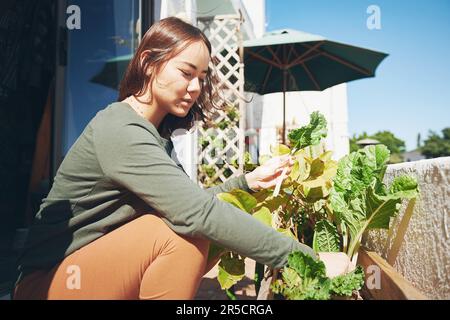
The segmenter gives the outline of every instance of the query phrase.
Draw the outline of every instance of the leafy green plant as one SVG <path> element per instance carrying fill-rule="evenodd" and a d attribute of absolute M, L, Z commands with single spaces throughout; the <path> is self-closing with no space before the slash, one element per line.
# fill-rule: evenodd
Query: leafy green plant
<path fill-rule="evenodd" d="M 219 199 L 230 203 L 283 234 L 310 246 L 317 252 L 344 252 L 355 262 L 363 233 L 371 229 L 389 228 L 390 219 L 397 214 L 403 199 L 414 199 L 418 194 L 417 180 L 409 176 L 396 177 L 390 186 L 386 186 L 383 181 L 390 155 L 389 150 L 383 145 L 370 146 L 352 153 L 337 162 L 331 159 L 332 153 L 323 149 L 320 145 L 321 141 L 326 135 L 326 120 L 319 112 L 313 112 L 308 125 L 292 131 L 288 135 L 291 147 L 280 144 L 271 148 L 271 156 L 260 157 L 261 164 L 272 157 L 289 154 L 295 159 L 294 164 L 290 174 L 273 190 L 264 190 L 251 194 L 239 189 L 217 195 Z M 291 253 L 287 266 L 280 270 L 281 278 L 277 280 L 271 289 L 289 299 L 328 299 L 335 296 L 350 296 L 353 291 L 361 288 L 364 278 L 363 270 L 359 266 L 351 273 L 331 279 L 325 277 L 325 267 L 322 263 L 300 253 Z M 244 271 L 241 266 L 244 258 L 235 253 L 230 253 L 224 249 L 211 246 L 217 257 L 222 255 L 219 283 L 223 289 L 228 289 L 244 277 Z"/>
<path fill-rule="evenodd" d="M 364 283 L 364 274 L 362 268 L 358 268 L 348 274 L 339 276 L 331 279 L 326 276 L 325 266 L 323 262 L 314 260 L 311 256 L 298 251 L 290 254 L 288 258 L 288 265 L 283 269 L 282 278 L 275 281 L 271 287 L 274 293 L 282 294 L 287 300 L 329 300 L 333 295 L 342 296 L 352 296 L 353 291 L 361 289 Z"/>
<path fill-rule="evenodd" d="M 415 178 L 408 176 L 402 176 L 396 177 L 389 188 L 383 182 L 384 176 L 389 158 L 389 150 L 384 145 L 368 146 L 368 147 L 353 153 L 340 160 L 333 188 L 330 195 L 330 206 L 332 210 L 332 215 L 336 223 L 341 229 L 345 244 L 343 250 L 353 259 L 359 248 L 361 239 L 364 232 L 371 229 L 388 229 L 390 220 L 398 213 L 402 200 L 416 198 L 418 194 L 418 185 Z"/>
<path fill-rule="evenodd" d="M 297 239 L 303 236 L 302 228 L 313 227 L 317 219 L 321 219 L 325 212 L 323 200 L 328 197 L 332 184 L 332 179 L 336 173 L 337 163 L 331 159 L 331 152 L 322 153 L 314 158 L 315 151 L 309 149 L 311 143 L 319 144 L 321 138 L 326 135 L 326 122 L 323 116 L 316 112 L 311 115 L 311 124 L 293 131 L 289 137 L 294 148 L 292 149 L 285 145 L 278 145 L 272 148 L 272 157 L 290 153 L 295 159 L 294 167 L 290 175 L 282 184 L 283 188 L 281 193 L 275 196 L 268 190 L 262 190 L 252 195 L 242 190 L 234 190 L 228 193 L 222 193 L 218 195 L 219 199 L 234 205 L 269 226 L 274 228 L 284 235 Z M 242 278 L 244 274 L 236 274 L 233 263 L 238 264 L 242 257 L 232 252 L 231 257 L 227 256 L 227 263 L 222 264 L 221 275 L 218 279 L 222 289 L 228 289 Z M 300 229 L 296 221 L 302 218 L 298 213 L 301 212 L 303 217 L 307 217 L 308 221 Z M 225 253 L 225 249 L 219 249 L 214 244 L 211 249 L 218 256 Z M 262 158 L 259 162 L 263 163 L 266 159 Z"/>

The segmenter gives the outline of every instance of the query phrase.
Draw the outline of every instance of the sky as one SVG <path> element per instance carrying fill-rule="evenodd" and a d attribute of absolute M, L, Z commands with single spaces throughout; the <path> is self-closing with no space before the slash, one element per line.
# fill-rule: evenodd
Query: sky
<path fill-rule="evenodd" d="M 364 132 L 372 134 L 378 131 L 389 130 L 405 142 L 407 151 L 415 149 L 417 145 L 417 136 L 420 132 L 422 142 L 427 138 L 430 130 L 440 133 L 443 128 L 450 127 L 450 0 L 444 0 L 338 0 L 318 0 L 314 1 L 300 0 L 266 0 L 266 32 L 286 28 L 295 29 L 324 36 L 328 39 L 387 53 L 390 55 L 383 60 L 376 71 L 376 77 L 357 80 L 348 83 L 348 127 L 350 136 Z M 377 5 L 380 11 L 381 28 L 369 30 L 366 22 L 373 12 L 367 13 L 367 8 L 372 5 Z"/>

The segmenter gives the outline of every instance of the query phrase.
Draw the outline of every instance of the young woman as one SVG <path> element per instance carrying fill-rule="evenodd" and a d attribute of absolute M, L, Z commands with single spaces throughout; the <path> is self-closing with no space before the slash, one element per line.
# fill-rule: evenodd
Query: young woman
<path fill-rule="evenodd" d="M 216 198 L 215 194 L 237 188 L 253 190 L 274 186 L 283 168 L 291 165 L 290 159 L 279 157 L 245 175 L 231 179 L 219 186 L 204 190 L 197 186 L 170 157 L 173 146 L 170 140 L 171 133 L 178 128 L 191 129 L 195 120 L 204 119 L 214 108 L 218 108 L 213 74 L 209 67 L 211 52 L 210 42 L 200 30 L 176 18 L 166 18 L 155 24 L 148 30 L 128 68 L 120 87 L 119 102 L 111 104 L 92 119 L 68 153 L 57 172 L 52 189 L 43 202 L 28 235 L 26 248 L 19 262 L 20 275 L 15 288 L 14 299 L 190 299 L 194 297 L 202 277 L 217 261 L 218 256 L 207 264 L 209 243 L 214 242 L 271 267 L 280 268 L 286 264 L 288 254 L 294 250 L 300 250 L 316 258 L 312 249 L 275 231 L 235 207 Z M 329 254 L 321 256 L 327 268 L 338 274 L 347 271 L 348 259 L 340 255 Z"/>

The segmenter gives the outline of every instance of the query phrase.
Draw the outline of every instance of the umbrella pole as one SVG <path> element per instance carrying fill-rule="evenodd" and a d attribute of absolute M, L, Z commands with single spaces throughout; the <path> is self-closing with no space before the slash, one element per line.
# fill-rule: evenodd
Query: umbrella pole
<path fill-rule="evenodd" d="M 285 137 L 286 125 L 285 112 L 286 114 L 285 105 L 285 99 L 287 75 L 287 71 L 285 68 L 283 71 L 283 120 L 282 139 L 282 144 L 285 144 Z"/>
<path fill-rule="evenodd" d="M 283 121 L 282 138 L 282 144 L 285 144 L 285 133 L 286 129 L 285 116 L 285 91 L 283 91 Z"/>

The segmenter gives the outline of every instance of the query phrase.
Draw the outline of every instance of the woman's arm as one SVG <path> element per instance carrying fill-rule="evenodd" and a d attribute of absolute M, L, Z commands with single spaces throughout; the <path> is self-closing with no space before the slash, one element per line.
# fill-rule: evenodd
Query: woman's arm
<path fill-rule="evenodd" d="M 249 187 L 246 178 L 246 176 L 247 175 L 243 174 L 236 177 L 231 178 L 224 182 L 216 186 L 215 186 L 205 189 L 205 191 L 212 195 L 215 195 L 222 192 L 228 192 L 234 189 L 241 189 L 248 192 L 252 191 Z"/>
<path fill-rule="evenodd" d="M 135 124 L 130 124 L 119 127 L 106 127 L 95 131 L 94 138 L 97 155 L 100 164 L 106 176 L 119 186 L 134 193 L 160 214 L 169 227 L 179 234 L 197 237 L 204 237 L 219 244 L 224 247 L 269 266 L 278 268 L 284 266 L 287 261 L 288 254 L 295 250 L 300 250 L 317 258 L 312 249 L 282 234 L 258 221 L 248 214 L 225 202 L 219 200 L 213 195 L 202 189 L 190 179 L 167 154 L 154 137 L 146 128 Z"/>

